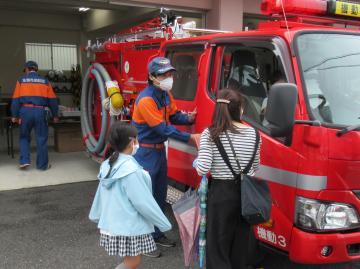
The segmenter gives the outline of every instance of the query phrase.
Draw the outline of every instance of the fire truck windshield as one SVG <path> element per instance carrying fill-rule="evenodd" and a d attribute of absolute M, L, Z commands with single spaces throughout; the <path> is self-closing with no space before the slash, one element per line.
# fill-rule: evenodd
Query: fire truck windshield
<path fill-rule="evenodd" d="M 305 33 L 298 36 L 296 41 L 296 45 L 309 105 L 309 109 L 312 115 L 315 119 L 325 123 L 330 123 L 338 125 L 353 125 L 360 124 L 360 35 L 329 33 L 320 33 Z"/>

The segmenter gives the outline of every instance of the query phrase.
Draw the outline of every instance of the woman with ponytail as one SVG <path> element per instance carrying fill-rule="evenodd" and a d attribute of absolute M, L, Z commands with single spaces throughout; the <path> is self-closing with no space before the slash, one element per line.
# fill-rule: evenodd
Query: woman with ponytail
<path fill-rule="evenodd" d="M 140 265 L 141 259 L 141 255 L 152 252 L 156 250 L 156 245 L 151 234 L 154 232 L 154 226 L 158 227 L 163 232 L 171 229 L 171 225 L 154 199 L 152 195 L 152 188 L 151 179 L 149 175 L 137 162 L 133 157 L 138 147 L 137 134 L 136 128 L 131 125 L 117 122 L 110 127 L 109 140 L 111 146 L 114 151 L 110 158 L 106 160 L 102 163 L 98 177 L 99 183 L 89 215 L 90 220 L 96 222 L 100 231 L 100 246 L 104 247 L 109 255 L 117 255 L 124 258 L 122 263 L 115 268 L 118 269 L 136 269 Z"/>
<path fill-rule="evenodd" d="M 211 126 L 203 131 L 200 140 L 200 144 L 198 156 L 195 166 L 199 175 L 207 175 L 210 171 L 209 187 L 207 207 L 207 211 L 206 269 L 238 269 L 253 268 L 247 265 L 246 257 L 248 254 L 248 244 L 250 231 L 250 227 L 241 216 L 241 206 L 240 183 L 241 177 L 238 176 L 243 169 L 249 164 L 255 151 L 254 160 L 249 170 L 248 174 L 252 176 L 259 167 L 260 149 L 254 151 L 256 140 L 258 136 L 257 131 L 241 122 L 241 118 L 243 111 L 242 98 L 239 92 L 231 89 L 224 89 L 219 91 L 216 102 L 216 105 Z M 223 158 L 226 154 L 228 158 L 228 165 Z M 221 148 L 220 144 L 222 144 L 223 153 L 219 153 Z"/>

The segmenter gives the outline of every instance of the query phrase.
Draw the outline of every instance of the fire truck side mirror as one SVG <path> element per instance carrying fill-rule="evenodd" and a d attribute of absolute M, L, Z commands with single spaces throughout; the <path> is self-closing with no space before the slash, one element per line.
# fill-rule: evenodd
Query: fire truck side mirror
<path fill-rule="evenodd" d="M 274 137 L 289 137 L 292 133 L 292 131 L 295 119 L 295 111 L 297 100 L 297 87 L 295 84 L 287 83 L 277 83 L 270 88 L 266 111 L 265 114 L 265 119 L 268 121 L 267 126 L 270 131 L 270 135 Z"/>

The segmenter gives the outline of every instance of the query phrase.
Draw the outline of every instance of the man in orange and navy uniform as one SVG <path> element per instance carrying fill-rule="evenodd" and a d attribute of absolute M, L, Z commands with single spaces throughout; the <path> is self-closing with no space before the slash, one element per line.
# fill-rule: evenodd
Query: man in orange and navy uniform
<path fill-rule="evenodd" d="M 36 167 L 40 170 L 46 170 L 50 168 L 48 161 L 48 151 L 47 147 L 48 131 L 46 112 L 45 108 L 49 107 L 54 118 L 54 122 L 58 122 L 58 102 L 53 90 L 48 80 L 37 73 L 38 67 L 37 63 L 33 61 L 28 61 L 25 65 L 25 75 L 18 79 L 14 93 L 11 107 L 12 121 L 20 125 L 20 157 L 19 164 L 21 169 L 27 168 L 30 164 L 30 146 L 31 132 L 34 127 L 35 131 L 37 146 L 37 154 Z"/>
<path fill-rule="evenodd" d="M 136 100 L 133 115 L 133 124 L 137 127 L 138 133 L 139 149 L 134 157 L 143 168 L 149 172 L 152 180 L 152 188 L 154 197 L 160 207 L 164 210 L 167 191 L 167 162 L 164 142 L 170 137 L 185 142 L 195 142 L 197 136 L 177 130 L 172 124 L 188 125 L 194 122 L 196 111 L 191 113 L 183 113 L 178 110 L 170 92 L 173 82 L 173 77 L 172 73 L 176 70 L 171 66 L 169 59 L 162 57 L 156 57 L 148 64 L 149 81 L 149 85 L 141 92 Z M 153 237 L 156 243 L 165 247 L 172 247 L 176 245 L 155 227 L 155 233 L 153 233 Z M 157 249 L 156 251 L 144 255 L 151 257 L 159 257 L 162 253 Z"/>

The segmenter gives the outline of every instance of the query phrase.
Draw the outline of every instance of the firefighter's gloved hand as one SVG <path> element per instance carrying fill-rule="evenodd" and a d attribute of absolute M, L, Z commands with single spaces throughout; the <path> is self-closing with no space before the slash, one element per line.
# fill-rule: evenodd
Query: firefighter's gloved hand
<path fill-rule="evenodd" d="M 194 123 L 195 121 L 195 120 L 197 113 L 197 108 L 196 108 L 191 112 L 186 113 L 188 114 L 188 117 L 189 123 Z"/>

